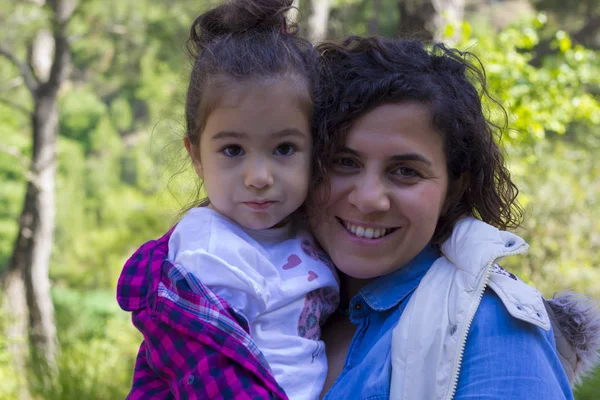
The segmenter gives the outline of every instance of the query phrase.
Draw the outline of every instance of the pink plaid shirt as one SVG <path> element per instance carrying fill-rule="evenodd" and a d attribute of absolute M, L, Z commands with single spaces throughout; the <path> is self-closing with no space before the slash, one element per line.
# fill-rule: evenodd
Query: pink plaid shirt
<path fill-rule="evenodd" d="M 196 278 L 167 260 L 169 238 L 172 230 L 158 240 L 147 242 L 132 255 L 125 265 L 118 282 L 117 300 L 122 309 L 132 312 L 132 321 L 144 336 L 136 361 L 132 387 L 127 399 L 138 399 L 277 399 L 286 400 L 287 396 L 275 381 L 264 358 L 248 334 L 248 327 L 242 318 L 237 318 L 235 311 L 225 302 L 200 283 Z"/>

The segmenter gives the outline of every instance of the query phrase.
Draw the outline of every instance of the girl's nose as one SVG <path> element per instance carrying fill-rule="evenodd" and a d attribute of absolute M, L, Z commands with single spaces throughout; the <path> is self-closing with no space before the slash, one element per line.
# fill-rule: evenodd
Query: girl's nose
<path fill-rule="evenodd" d="M 260 189 L 266 188 L 272 186 L 274 182 L 273 175 L 269 167 L 267 162 L 263 160 L 257 160 L 254 162 L 249 163 L 248 167 L 246 171 L 244 182 L 245 186 L 249 188 Z"/>

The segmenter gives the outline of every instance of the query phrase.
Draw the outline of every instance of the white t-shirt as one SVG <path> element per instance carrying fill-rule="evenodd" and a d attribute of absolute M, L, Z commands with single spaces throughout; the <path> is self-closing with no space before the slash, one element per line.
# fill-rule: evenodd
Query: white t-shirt
<path fill-rule="evenodd" d="M 176 226 L 169 240 L 169 260 L 185 268 L 216 294 L 226 301 L 248 320 L 251 336 L 269 363 L 273 374 L 290 399 L 318 399 L 323 387 L 327 372 L 327 363 L 324 344 L 320 339 L 320 326 L 337 307 L 339 300 L 339 286 L 333 265 L 308 232 L 294 227 L 289 223 L 282 227 L 262 230 L 246 229 L 214 210 L 204 207 L 191 209 Z"/>

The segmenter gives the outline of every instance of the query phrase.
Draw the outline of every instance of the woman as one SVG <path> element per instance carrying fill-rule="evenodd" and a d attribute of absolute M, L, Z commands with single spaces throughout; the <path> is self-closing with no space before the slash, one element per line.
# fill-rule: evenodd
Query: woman
<path fill-rule="evenodd" d="M 316 145 L 316 192 L 311 219 L 315 236 L 342 274 L 342 305 L 346 312 L 331 319 L 323 330 L 329 364 L 324 399 L 572 399 L 570 383 L 583 364 L 596 360 L 597 320 L 576 327 L 587 334 L 591 347 L 574 355 L 568 345 L 558 351 L 542 295 L 496 264 L 502 257 L 522 253 L 529 247 L 520 237 L 500 229 L 517 227 L 521 216 L 516 200 L 517 192 L 493 136 L 501 130 L 486 119 L 477 87 L 486 95 L 484 72 L 467 60 L 476 57 L 438 45 L 427 51 L 418 41 L 351 37 L 342 44 L 330 43 L 321 45 L 323 106 L 315 117 L 320 140 Z M 555 314 L 564 314 L 566 304 L 575 305 L 568 298 L 554 302 Z"/>

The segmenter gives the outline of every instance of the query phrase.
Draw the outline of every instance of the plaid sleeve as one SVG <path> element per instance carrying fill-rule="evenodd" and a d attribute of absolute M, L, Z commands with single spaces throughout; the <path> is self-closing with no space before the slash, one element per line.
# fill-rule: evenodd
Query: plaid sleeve
<path fill-rule="evenodd" d="M 263 381 L 249 370 L 247 365 L 242 365 L 231 357 L 222 349 L 216 349 L 195 337 L 174 327 L 168 322 L 142 311 L 135 316 L 135 324 L 141 329 L 145 339 L 145 354 L 143 358 L 147 358 L 145 365 L 138 369 L 139 359 L 136 365 L 136 372 L 130 399 L 145 398 L 170 399 L 209 399 L 220 400 L 231 399 L 248 400 L 281 399 L 266 387 Z M 163 395 L 165 390 L 169 390 L 173 397 Z M 227 339 L 216 337 L 212 333 L 211 338 L 216 340 Z"/>
<path fill-rule="evenodd" d="M 117 290 L 117 300 L 123 309 L 132 312 L 132 321 L 144 337 L 136 362 L 132 387 L 128 399 L 194 399 L 287 400 L 287 396 L 274 379 L 264 358 L 247 333 L 247 327 L 236 318 L 227 304 L 191 276 L 187 275 L 167 260 L 169 232 L 158 240 L 146 243 L 128 260 L 119 279 Z"/>
<path fill-rule="evenodd" d="M 146 399 L 167 400 L 173 400 L 174 398 L 167 382 L 162 379 L 149 365 L 147 357 L 148 349 L 144 340 L 140 347 L 136 361 L 134 371 L 134 377 L 131 390 L 126 400 L 142 400 Z"/>

